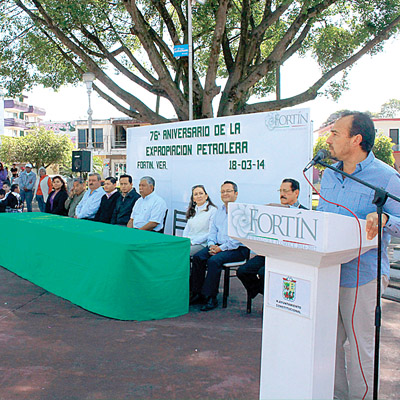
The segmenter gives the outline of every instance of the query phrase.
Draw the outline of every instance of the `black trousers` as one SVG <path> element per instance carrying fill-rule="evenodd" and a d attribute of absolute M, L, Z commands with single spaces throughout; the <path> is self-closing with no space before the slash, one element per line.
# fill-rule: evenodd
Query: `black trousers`
<path fill-rule="evenodd" d="M 257 256 L 247 261 L 244 265 L 240 266 L 237 271 L 237 276 L 242 282 L 250 296 L 253 298 L 259 293 L 264 294 L 264 286 L 265 264 L 265 256 Z"/>
<path fill-rule="evenodd" d="M 222 251 L 214 255 L 209 255 L 209 248 L 207 247 L 197 253 L 193 256 L 192 267 L 192 271 L 190 279 L 190 288 L 192 293 L 197 294 L 201 294 L 207 297 L 217 297 L 220 279 L 223 264 L 231 262 L 244 261 L 249 255 L 250 251 L 247 247 L 241 246 L 237 249 L 233 250 Z"/>

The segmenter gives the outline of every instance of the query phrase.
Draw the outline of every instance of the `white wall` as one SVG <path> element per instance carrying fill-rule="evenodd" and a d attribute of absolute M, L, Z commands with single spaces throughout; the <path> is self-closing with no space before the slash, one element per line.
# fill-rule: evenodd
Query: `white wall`
<path fill-rule="evenodd" d="M 238 184 L 239 190 L 238 201 L 256 204 L 263 204 L 271 202 L 279 203 L 278 189 L 283 178 L 296 178 L 301 184 L 300 200 L 306 207 L 311 207 L 311 191 L 302 174 L 303 168 L 311 158 L 312 146 L 311 117 L 309 109 L 292 109 L 278 112 L 264 113 L 217 118 L 132 128 L 127 131 L 127 172 L 133 176 L 136 190 L 141 176 L 151 175 L 156 181 L 156 192 L 166 200 L 169 208 L 166 231 L 171 232 L 173 209 L 185 211 L 189 203 L 192 185 L 203 184 L 212 199 L 218 206 L 222 205 L 220 198 L 220 187 L 223 181 L 230 180 Z M 194 129 L 208 136 L 184 137 L 184 133 Z M 191 155 L 170 154 L 174 151 L 177 152 L 191 149 Z M 216 151 L 230 149 L 231 154 L 211 154 Z M 169 138 L 168 134 L 177 135 L 175 139 Z M 242 152 L 234 152 L 239 148 Z"/>

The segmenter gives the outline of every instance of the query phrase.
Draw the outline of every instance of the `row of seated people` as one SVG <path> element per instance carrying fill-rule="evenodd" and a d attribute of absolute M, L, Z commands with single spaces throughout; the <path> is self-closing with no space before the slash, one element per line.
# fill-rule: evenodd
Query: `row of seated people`
<path fill-rule="evenodd" d="M 210 311 L 218 306 L 217 296 L 222 267 L 226 263 L 250 259 L 238 269 L 237 274 L 252 298 L 264 290 L 264 271 L 265 259 L 260 255 L 249 259 L 250 250 L 238 241 L 228 237 L 228 222 L 227 211 L 229 202 L 235 202 L 238 196 L 238 187 L 234 182 L 226 181 L 221 186 L 222 209 L 218 209 L 208 195 L 203 185 L 193 186 L 190 202 L 186 214 L 187 222 L 182 236 L 189 238 L 191 242 L 192 269 L 190 279 L 190 304 L 203 303 L 202 311 Z M 154 192 L 155 182 L 151 177 L 142 177 L 139 184 L 139 195 L 133 186 L 133 181 L 130 175 L 120 176 L 120 192 L 116 189 L 117 180 L 109 176 L 101 187 L 101 178 L 99 174 L 91 173 L 88 180 L 88 188 L 85 192 L 85 183 L 80 177 L 74 180 L 73 187 L 68 196 L 65 183 L 60 176 L 53 177 L 53 189 L 47 198 L 45 211 L 49 213 L 114 224 L 157 232 L 164 231 L 163 221 L 167 210 L 166 202 Z M 295 179 L 284 179 L 279 190 L 281 206 L 305 208 L 298 203 L 300 186 Z"/>
<path fill-rule="evenodd" d="M 250 250 L 238 241 L 228 236 L 228 203 L 237 201 L 238 193 L 238 187 L 234 182 L 226 181 L 221 186 L 221 198 L 223 205 L 221 209 L 217 209 L 202 185 L 193 186 L 191 200 L 186 214 L 187 224 L 182 235 L 191 239 L 192 269 L 190 279 L 190 304 L 202 304 L 201 311 L 209 311 L 215 309 L 218 305 L 217 295 L 223 265 L 227 263 L 248 260 L 245 264 L 239 267 L 237 275 L 244 285 L 252 299 L 259 293 L 264 293 L 264 278 L 265 258 L 257 255 L 249 260 Z M 284 179 L 279 190 L 280 194 L 280 202 L 283 207 L 304 208 L 298 200 L 300 188 L 298 181 L 289 178 Z"/>
<path fill-rule="evenodd" d="M 81 178 L 75 178 L 71 192 L 67 192 L 66 183 L 60 175 L 52 178 L 52 189 L 48 195 L 44 204 L 44 212 L 57 215 L 90 220 L 158 232 L 163 231 L 163 222 L 167 209 L 166 202 L 154 192 L 155 182 L 152 177 L 143 177 L 139 184 L 139 195 L 133 186 L 133 181 L 131 175 L 121 175 L 120 180 L 120 191 L 117 190 L 117 180 L 112 177 L 107 178 L 101 187 L 101 176 L 96 173 L 90 173 L 88 179 L 88 189 L 85 188 L 85 181 Z M 5 184 L 5 190 L 0 188 L 0 211 L 22 212 L 23 202 L 21 198 L 19 184 L 13 184 L 10 191 Z"/>

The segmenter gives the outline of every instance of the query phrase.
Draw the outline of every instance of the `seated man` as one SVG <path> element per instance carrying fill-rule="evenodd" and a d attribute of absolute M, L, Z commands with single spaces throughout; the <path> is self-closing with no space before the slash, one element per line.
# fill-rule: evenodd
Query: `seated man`
<path fill-rule="evenodd" d="M 69 197 L 68 198 L 65 202 L 65 208 L 68 212 L 68 216 L 70 217 L 74 217 L 75 216 L 76 208 L 79 203 L 82 199 L 85 193 L 85 182 L 83 178 L 77 177 L 79 178 L 74 178 L 73 182 L 73 186 L 69 193 Z"/>
<path fill-rule="evenodd" d="M 75 214 L 75 218 L 84 219 L 93 219 L 100 206 L 101 199 L 105 193 L 104 189 L 101 186 L 101 176 L 97 173 L 90 173 L 88 180 L 88 188 L 79 204 L 77 205 Z"/>
<path fill-rule="evenodd" d="M 106 223 L 110 223 L 117 201 L 121 196 L 116 187 L 117 180 L 113 177 L 107 177 L 104 183 L 104 187 L 105 193 L 101 199 L 100 206 L 94 218 L 95 221 Z"/>
<path fill-rule="evenodd" d="M 255 256 L 247 261 L 244 265 L 240 266 L 237 271 L 237 276 L 242 282 L 251 298 L 256 297 L 258 293 L 264 294 L 265 256 Z M 279 190 L 280 192 L 280 199 L 281 205 L 285 207 L 307 209 L 299 203 L 298 199 L 300 186 L 298 181 L 290 178 L 283 180 Z"/>
<path fill-rule="evenodd" d="M 155 182 L 153 178 L 149 177 L 144 177 L 140 179 L 139 188 L 139 192 L 141 196 L 134 205 L 130 219 L 127 225 L 130 229 L 131 227 L 142 230 L 160 232 L 164 227 L 163 223 L 167 208 L 166 202 L 154 192 Z"/>
<path fill-rule="evenodd" d="M 201 309 L 201 311 L 208 311 L 216 308 L 218 304 L 217 297 L 221 273 L 223 264 L 233 262 L 245 260 L 249 255 L 249 249 L 236 240 L 232 239 L 228 236 L 228 203 L 236 201 L 238 194 L 238 189 L 236 183 L 229 181 L 225 181 L 221 187 L 221 199 L 224 204 L 216 213 L 211 225 L 207 241 L 207 247 L 197 253 L 193 256 L 192 271 L 190 282 L 191 295 L 190 304 L 207 300 L 206 304 Z"/>
<path fill-rule="evenodd" d="M 120 187 L 121 195 L 118 199 L 111 219 L 111 224 L 114 224 L 123 226 L 127 226 L 132 212 L 133 207 L 140 196 L 133 187 L 133 183 L 132 176 L 126 174 L 120 176 Z"/>

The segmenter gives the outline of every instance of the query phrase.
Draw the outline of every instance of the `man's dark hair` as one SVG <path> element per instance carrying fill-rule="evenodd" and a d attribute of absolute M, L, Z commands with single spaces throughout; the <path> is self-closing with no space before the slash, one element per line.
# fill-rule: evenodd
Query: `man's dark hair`
<path fill-rule="evenodd" d="M 128 178 L 130 184 L 131 183 L 133 182 L 132 176 L 131 176 L 127 174 L 123 174 L 125 175 L 121 175 L 119 178 L 121 181 L 121 178 Z"/>
<path fill-rule="evenodd" d="M 0 196 L 3 195 L 5 195 L 5 190 L 4 189 L 0 189 Z"/>
<path fill-rule="evenodd" d="M 220 186 L 222 186 L 226 184 L 230 184 L 232 185 L 235 192 L 238 192 L 238 188 L 237 184 L 232 181 L 226 181 Z"/>
<path fill-rule="evenodd" d="M 115 184 L 117 183 L 117 179 L 113 177 L 107 177 L 105 180 L 111 181 L 114 185 Z"/>
<path fill-rule="evenodd" d="M 287 178 L 283 180 L 282 183 L 290 183 L 292 191 L 299 190 L 300 192 L 300 185 L 298 181 L 294 179 L 290 178 Z"/>
<path fill-rule="evenodd" d="M 11 187 L 10 191 L 12 192 L 16 191 L 14 190 L 20 185 L 16 184 L 13 184 Z"/>
<path fill-rule="evenodd" d="M 340 118 L 350 116 L 354 117 L 352 123 L 350 130 L 350 136 L 355 136 L 359 134 L 363 137 L 361 144 L 362 150 L 368 153 L 370 152 L 374 145 L 375 139 L 375 128 L 372 120 L 369 115 L 361 112 L 353 111 L 344 111 L 340 116 Z"/>

